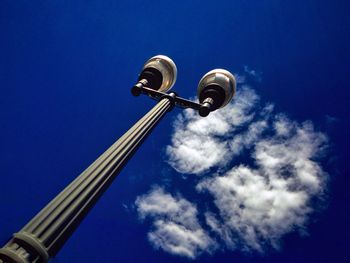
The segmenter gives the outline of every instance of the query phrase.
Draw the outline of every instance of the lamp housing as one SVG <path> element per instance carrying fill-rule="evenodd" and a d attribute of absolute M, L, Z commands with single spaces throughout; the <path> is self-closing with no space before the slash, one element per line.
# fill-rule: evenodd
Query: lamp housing
<path fill-rule="evenodd" d="M 175 82 L 177 77 L 177 68 L 173 60 L 166 56 L 162 55 L 158 55 L 151 58 L 145 63 L 139 76 L 139 81 L 143 80 L 147 80 L 147 86 L 152 89 L 162 92 L 165 92 L 171 89 Z"/>

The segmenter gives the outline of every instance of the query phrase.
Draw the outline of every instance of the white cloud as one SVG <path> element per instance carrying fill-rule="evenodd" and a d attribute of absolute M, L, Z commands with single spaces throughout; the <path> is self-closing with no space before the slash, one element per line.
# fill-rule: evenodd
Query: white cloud
<path fill-rule="evenodd" d="M 209 252 L 215 248 L 215 243 L 202 228 L 199 223 L 197 217 L 197 207 L 180 196 L 176 198 L 164 191 L 164 189 L 158 187 L 153 189 L 152 191 L 145 195 L 138 197 L 136 201 L 137 210 L 141 218 L 144 219 L 147 217 L 151 219 L 153 224 L 153 229 L 149 232 L 148 237 L 153 246 L 157 248 L 160 248 L 169 253 L 193 259 L 195 258 L 204 251 Z"/>
<path fill-rule="evenodd" d="M 324 173 L 318 163 L 317 163 L 312 159 L 317 156 L 319 152 L 322 152 L 322 148 L 327 138 L 321 133 L 315 132 L 311 123 L 307 122 L 303 123 L 301 126 L 286 119 L 284 119 L 283 129 L 280 124 L 274 126 L 276 130 L 276 136 L 268 139 L 262 140 L 257 144 L 254 154 L 255 159 L 265 173 L 277 176 L 278 175 L 283 175 L 293 181 L 294 187 L 298 187 L 306 190 L 311 193 L 315 193 L 321 190 L 322 184 L 325 177 Z M 280 122 L 280 117 L 276 122 Z"/>
<path fill-rule="evenodd" d="M 228 143 L 228 144 L 230 148 L 230 159 L 235 156 L 240 154 L 243 150 L 247 148 L 251 148 L 260 137 L 264 131 L 268 128 L 268 123 L 266 119 L 265 119 L 260 120 L 255 122 L 252 122 L 248 127 L 247 131 L 243 132 L 239 134 L 235 134 L 232 138 Z"/>
<path fill-rule="evenodd" d="M 219 216 L 215 216 L 211 213 L 206 214 L 207 223 L 215 233 L 221 237 L 230 249 L 239 246 L 247 251 L 252 249 L 263 252 L 264 246 L 267 242 L 275 248 L 279 246 L 279 241 L 284 234 L 296 229 L 303 229 L 311 210 L 310 201 L 316 194 L 320 194 L 324 186 L 325 174 L 319 165 L 312 159 L 317 155 L 317 151 L 321 150 L 326 139 L 323 134 L 315 132 L 310 122 L 299 125 L 290 121 L 285 117 L 279 116 L 274 123 L 276 133 L 265 139 L 261 138 L 256 144 L 252 154 L 258 168 L 241 165 L 234 167 L 221 176 L 217 176 L 201 181 L 197 186 L 198 191 L 207 191 L 212 194 L 215 204 L 219 210 Z M 281 123 L 283 117 L 283 129 Z"/>
<path fill-rule="evenodd" d="M 299 230 L 303 232 L 313 211 L 312 202 L 324 191 L 326 175 L 316 160 L 327 140 L 325 135 L 315 131 L 311 122 L 298 123 L 290 120 L 284 114 L 274 114 L 272 103 L 261 108 L 258 95 L 251 89 L 244 85 L 239 90 L 234 101 L 225 108 L 212 113 L 206 118 L 199 117 L 197 113 L 187 110 L 176 119 L 171 144 L 167 148 L 168 162 L 176 171 L 187 174 L 206 175 L 206 180 L 201 177 L 187 177 L 187 182 L 195 185 L 198 194 L 209 193 L 213 200 L 206 198 L 196 205 L 204 209 L 200 211 L 205 219 L 207 231 L 200 227 L 197 218 L 198 211 L 195 205 L 180 197 L 175 198 L 160 188 L 136 200 L 140 217 L 151 216 L 154 221 L 154 228 L 149 234 L 149 239 L 153 245 L 171 253 L 194 258 L 203 251 L 213 251 L 216 247 L 237 250 L 264 252 L 267 246 L 279 248 L 281 238 L 287 233 Z M 244 157 L 245 165 L 232 160 L 239 156 Z M 217 208 L 213 210 L 212 202 Z M 217 239 L 217 245 L 212 241 Z"/>
<path fill-rule="evenodd" d="M 253 78 L 257 81 L 260 82 L 262 79 L 262 73 L 258 71 L 251 69 L 247 66 L 244 66 L 244 72 L 249 76 Z"/>
<path fill-rule="evenodd" d="M 233 103 L 228 105 L 224 108 L 214 112 L 205 118 L 200 117 L 197 113 L 192 110 L 185 110 L 183 114 L 179 115 L 174 125 L 175 132 L 172 138 L 172 144 L 167 147 L 167 153 L 169 157 L 169 164 L 180 173 L 196 174 L 200 174 L 207 171 L 214 166 L 225 166 L 230 160 L 230 142 L 227 140 L 223 140 L 223 138 L 232 137 L 236 130 L 250 122 L 254 116 L 252 112 L 253 107 L 258 100 L 258 97 L 255 92 L 247 87 L 243 87 L 240 91 L 237 92 L 236 98 Z"/>

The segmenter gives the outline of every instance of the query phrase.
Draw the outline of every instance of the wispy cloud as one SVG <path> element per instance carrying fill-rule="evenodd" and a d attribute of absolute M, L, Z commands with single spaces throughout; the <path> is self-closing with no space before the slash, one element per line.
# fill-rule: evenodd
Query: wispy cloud
<path fill-rule="evenodd" d="M 199 117 L 195 112 L 188 110 L 178 116 L 174 124 L 174 131 L 170 145 L 166 149 L 169 164 L 178 172 L 185 174 L 194 174 L 200 177 L 187 177 L 199 195 L 204 195 L 200 203 L 191 202 L 180 197 L 175 197 L 161 188 L 156 188 L 149 193 L 138 198 L 136 204 L 141 218 L 150 217 L 153 223 L 153 228 L 149 233 L 149 239 L 154 246 L 174 254 L 195 258 L 204 251 L 212 252 L 216 249 L 224 249 L 265 252 L 266 247 L 279 248 L 281 238 L 287 233 L 298 230 L 305 231 L 308 219 L 313 213 L 312 201 L 318 198 L 325 189 L 326 174 L 317 159 L 327 142 L 326 135 L 315 131 L 311 122 L 298 123 L 289 119 L 286 115 L 273 113 L 273 104 L 261 106 L 259 97 L 254 90 L 241 83 L 234 101 L 225 108 L 212 113 L 206 118 Z M 204 218 L 201 226 L 197 217 Z"/>
<path fill-rule="evenodd" d="M 212 113 L 209 117 L 205 118 L 200 117 L 197 113 L 192 110 L 185 110 L 184 114 L 180 114 L 174 124 L 174 133 L 172 137 L 172 144 L 167 147 L 167 154 L 169 157 L 169 164 L 180 173 L 197 174 L 201 174 L 207 171 L 211 168 L 218 165 L 223 166 L 227 164 L 231 157 L 230 142 L 235 131 L 248 123 L 253 119 L 254 115 L 252 111 L 255 104 L 258 100 L 258 97 L 254 91 L 246 87 L 244 87 L 237 92 L 236 99 L 233 103 L 228 105 L 224 108 Z"/>
<path fill-rule="evenodd" d="M 244 70 L 245 74 L 252 78 L 256 81 L 260 82 L 262 79 L 262 72 L 252 69 L 247 66 L 244 66 Z"/>
<path fill-rule="evenodd" d="M 208 252 L 212 251 L 216 244 L 209 236 L 206 232 L 200 225 L 197 218 L 197 209 L 195 205 L 180 197 L 174 197 L 170 194 L 165 192 L 163 188 L 157 187 L 147 194 L 144 195 L 137 198 L 136 203 L 137 210 L 141 218 L 144 219 L 147 217 L 151 219 L 153 224 L 153 228 L 148 235 L 149 240 L 154 247 L 163 249 L 163 250 L 173 254 L 193 259 L 195 258 L 204 251 Z"/>

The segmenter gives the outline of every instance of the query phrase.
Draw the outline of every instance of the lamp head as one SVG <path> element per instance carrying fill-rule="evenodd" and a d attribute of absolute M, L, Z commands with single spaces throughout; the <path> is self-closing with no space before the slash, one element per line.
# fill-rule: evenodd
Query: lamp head
<path fill-rule="evenodd" d="M 215 69 L 210 71 L 203 76 L 199 82 L 197 92 L 200 103 L 203 103 L 206 99 L 210 98 L 212 103 L 211 112 L 219 108 L 223 107 L 229 103 L 235 94 L 236 90 L 236 81 L 233 75 L 229 71 L 222 69 Z"/>
<path fill-rule="evenodd" d="M 177 76 L 177 68 L 174 62 L 169 57 L 162 55 L 158 55 L 149 59 L 144 65 L 141 73 L 138 80 L 146 79 L 148 82 L 148 87 L 161 92 L 165 92 L 170 89 L 174 84 L 176 80 Z"/>

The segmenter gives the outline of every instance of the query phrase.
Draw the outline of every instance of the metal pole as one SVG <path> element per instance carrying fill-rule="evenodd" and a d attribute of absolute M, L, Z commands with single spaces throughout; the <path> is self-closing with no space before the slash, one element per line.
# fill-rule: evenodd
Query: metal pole
<path fill-rule="evenodd" d="M 154 108 L 152 109 L 131 128 L 116 142 L 56 197 L 31 220 L 24 228 L 14 235 L 12 239 L 0 250 L 0 263 L 45 263 L 56 254 L 78 226 L 82 220 L 119 173 L 123 167 L 161 119 L 167 111 L 171 110 L 174 103 L 171 98 L 176 96 L 172 93 L 160 100 Z"/>

